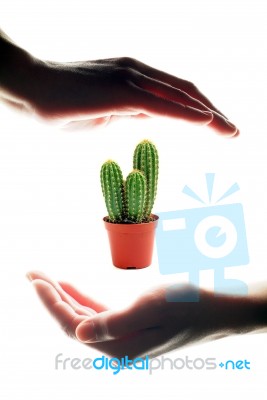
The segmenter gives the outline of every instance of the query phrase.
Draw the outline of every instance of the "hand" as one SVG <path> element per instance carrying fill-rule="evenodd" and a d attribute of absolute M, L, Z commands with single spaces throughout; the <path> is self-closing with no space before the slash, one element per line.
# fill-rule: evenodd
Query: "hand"
<path fill-rule="evenodd" d="M 215 295 L 210 292 L 185 285 L 176 292 L 181 301 L 173 303 L 166 301 L 166 286 L 162 286 L 146 293 L 128 308 L 118 311 L 112 311 L 81 293 L 71 285 L 64 283 L 56 283 L 40 272 L 30 272 L 28 276 L 44 304 L 68 335 L 110 356 L 120 358 L 127 355 L 131 358 L 148 356 L 154 357 L 190 344 L 212 340 L 233 334 L 250 332 L 267 328 L 267 298 L 265 289 L 264 295 L 243 297 L 224 295 Z M 189 296 L 192 298 L 199 295 L 199 302 L 186 302 L 185 298 Z"/>
<path fill-rule="evenodd" d="M 0 48 L 3 59 L 0 64 L 0 98 L 5 102 L 21 111 L 25 111 L 47 121 L 53 121 L 72 129 L 90 127 L 108 123 L 115 118 L 128 116 L 135 117 L 148 117 L 161 116 L 185 120 L 192 123 L 206 124 L 212 128 L 218 133 L 228 136 L 238 136 L 238 130 L 191 82 L 173 76 L 144 64 L 137 60 L 126 57 L 102 60 L 62 63 L 38 60 L 22 49 L 18 48 L 4 33 L 0 31 Z"/>

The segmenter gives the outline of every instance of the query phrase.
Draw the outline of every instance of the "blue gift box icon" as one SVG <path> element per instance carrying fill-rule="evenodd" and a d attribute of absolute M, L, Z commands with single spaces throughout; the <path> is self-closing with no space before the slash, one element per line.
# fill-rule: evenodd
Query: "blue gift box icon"
<path fill-rule="evenodd" d="M 224 273 L 224 268 L 236 266 L 245 265 L 249 263 L 249 259 L 243 208 L 240 203 L 216 205 L 211 205 L 196 208 L 156 213 L 160 216 L 156 234 L 156 238 L 159 269 L 161 274 L 171 274 L 189 272 L 189 280 L 195 283 L 198 281 L 197 277 L 200 270 L 210 269 L 214 270 L 215 287 L 225 286 Z M 207 185 L 210 197 L 211 198 L 214 174 L 206 174 Z M 239 189 L 238 185 L 234 184 L 217 202 L 227 197 Z M 190 189 L 186 185 L 183 192 L 202 202 L 202 200 Z M 231 285 L 229 279 L 226 283 L 231 287 L 234 283 L 233 281 Z M 245 291 L 240 289 L 240 293 Z"/>

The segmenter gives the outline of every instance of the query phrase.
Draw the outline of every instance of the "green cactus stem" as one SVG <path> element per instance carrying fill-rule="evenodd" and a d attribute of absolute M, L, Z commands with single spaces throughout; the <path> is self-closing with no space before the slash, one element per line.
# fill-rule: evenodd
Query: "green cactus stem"
<path fill-rule="evenodd" d="M 120 168 L 118 164 L 111 160 L 109 160 L 102 165 L 100 174 L 101 178 L 101 183 L 102 191 L 104 196 L 110 222 L 121 222 L 124 218 L 124 185 L 122 173 Z"/>
<path fill-rule="evenodd" d="M 128 176 L 126 180 L 125 193 L 126 209 L 126 213 L 127 219 L 137 223 L 141 223 L 144 218 L 144 213 L 146 201 L 146 179 L 143 173 L 137 170 L 133 170 Z"/>
<path fill-rule="evenodd" d="M 135 150 L 133 160 L 133 168 L 141 171 L 145 175 L 147 188 L 145 207 L 144 214 L 145 219 L 149 219 L 154 203 L 157 191 L 159 161 L 158 158 L 158 153 L 156 148 L 154 144 L 147 140 L 145 140 L 138 144 Z"/>

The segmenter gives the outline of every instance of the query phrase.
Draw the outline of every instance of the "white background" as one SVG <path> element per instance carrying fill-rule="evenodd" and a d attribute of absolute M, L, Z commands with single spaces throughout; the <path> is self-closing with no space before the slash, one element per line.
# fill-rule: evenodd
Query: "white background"
<path fill-rule="evenodd" d="M 213 133 L 210 129 L 164 119 L 136 122 L 126 120 L 94 132 L 66 133 L 14 114 L 0 105 L 0 254 L 1 276 L 0 288 L 1 314 L 0 373 L 0 395 L 2 399 L 30 399 L 153 398 L 232 398 L 246 395 L 257 396 L 266 392 L 266 335 L 233 338 L 178 351 L 169 357 L 212 357 L 251 360 L 252 371 L 157 371 L 151 376 L 144 372 L 125 371 L 114 377 L 111 372 L 85 371 L 54 371 L 55 354 L 62 353 L 67 357 L 97 357 L 97 353 L 65 337 L 40 303 L 25 276 L 29 269 L 40 269 L 55 278 L 71 282 L 89 294 L 114 307 L 122 307 L 141 291 L 167 279 L 159 274 L 156 256 L 152 267 L 142 271 L 120 271 L 111 266 L 106 234 L 100 219 L 106 214 L 99 183 L 99 167 L 108 158 L 113 158 L 120 163 L 125 173 L 130 172 L 133 147 L 144 137 L 154 141 L 160 151 L 160 182 L 155 210 L 164 211 L 199 206 L 180 193 L 185 183 L 193 187 L 201 196 L 206 197 L 204 173 L 216 172 L 215 194 L 221 195 L 236 180 L 242 190 L 230 198 L 228 202 L 243 202 L 251 262 L 249 266 L 230 269 L 226 275 L 250 282 L 266 279 L 266 130 L 267 46 L 266 9 L 264 1 L 202 0 L 129 1 L 87 0 L 64 1 L 1 0 L 1 28 L 19 44 L 39 58 L 61 61 L 86 60 L 127 55 L 193 82 L 241 129 L 241 136 L 235 140 L 228 140 Z M 208 285 L 211 279 L 204 275 L 201 282 Z"/>

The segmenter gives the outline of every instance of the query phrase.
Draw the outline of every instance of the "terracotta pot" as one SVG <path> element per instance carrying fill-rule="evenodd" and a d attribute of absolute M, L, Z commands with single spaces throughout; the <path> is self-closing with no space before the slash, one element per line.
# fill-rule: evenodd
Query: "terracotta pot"
<path fill-rule="evenodd" d="M 159 217 L 152 214 L 154 220 L 148 223 L 134 224 L 121 224 L 108 222 L 108 217 L 103 218 L 108 234 L 109 240 L 113 264 L 116 267 L 124 269 L 139 269 L 151 266 L 153 251 L 155 231 Z"/>

